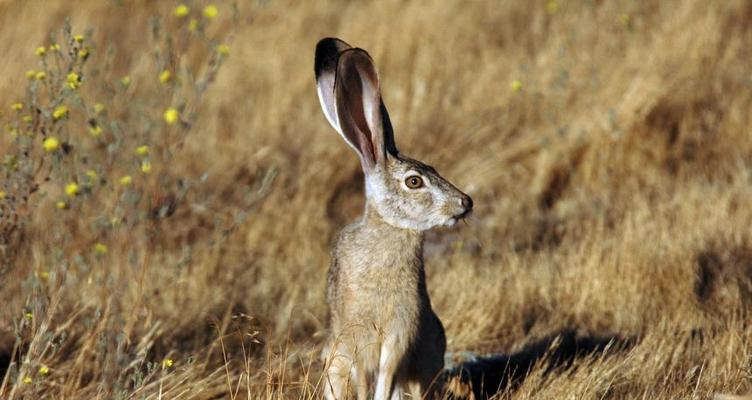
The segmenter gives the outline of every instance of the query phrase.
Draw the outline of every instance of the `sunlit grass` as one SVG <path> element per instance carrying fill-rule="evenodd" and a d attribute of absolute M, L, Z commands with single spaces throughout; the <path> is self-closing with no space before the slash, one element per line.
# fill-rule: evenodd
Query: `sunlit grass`
<path fill-rule="evenodd" d="M 752 388 L 750 323 L 752 246 L 752 185 L 752 101 L 749 8 L 747 2 L 446 2 L 295 3 L 210 1 L 124 2 L 3 2 L 0 28 L 6 52 L 0 98 L 0 372 L 8 367 L 0 386 L 1 398 L 320 398 L 323 380 L 319 355 L 328 324 L 324 294 L 331 242 L 339 229 L 362 211 L 363 191 L 359 162 L 327 123 L 317 103 L 312 67 L 314 45 L 320 37 L 337 36 L 368 50 L 377 64 L 400 151 L 430 163 L 475 199 L 475 215 L 456 229 L 428 234 L 425 245 L 426 270 L 433 306 L 446 326 L 449 352 L 513 353 L 541 337 L 572 329 L 582 336 L 613 335 L 635 339 L 635 346 L 614 355 L 581 357 L 568 369 L 534 368 L 518 386 L 503 388 L 499 398 L 710 398 L 717 393 L 747 394 Z"/>

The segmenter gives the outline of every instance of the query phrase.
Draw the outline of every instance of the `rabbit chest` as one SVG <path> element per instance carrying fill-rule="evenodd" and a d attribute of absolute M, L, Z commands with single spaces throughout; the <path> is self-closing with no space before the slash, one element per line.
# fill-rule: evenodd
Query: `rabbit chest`
<path fill-rule="evenodd" d="M 422 236 L 418 233 L 385 227 L 370 225 L 343 235 L 338 243 L 336 281 L 340 299 L 339 310 L 343 319 L 372 326 L 380 331 L 402 330 L 416 326 L 422 314 L 430 305 L 426 289 L 424 268 L 422 258 Z"/>

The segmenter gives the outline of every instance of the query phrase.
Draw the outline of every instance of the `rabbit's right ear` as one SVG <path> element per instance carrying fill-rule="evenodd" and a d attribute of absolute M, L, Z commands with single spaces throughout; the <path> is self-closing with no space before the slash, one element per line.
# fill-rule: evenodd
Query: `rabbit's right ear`
<path fill-rule="evenodd" d="M 350 142 L 344 135 L 340 127 L 336 111 L 336 103 L 334 89 L 336 72 L 340 54 L 351 47 L 348 43 L 336 38 L 324 38 L 317 43 L 316 47 L 314 68 L 317 85 L 318 96 L 324 113 L 328 121 L 337 132 Z"/>

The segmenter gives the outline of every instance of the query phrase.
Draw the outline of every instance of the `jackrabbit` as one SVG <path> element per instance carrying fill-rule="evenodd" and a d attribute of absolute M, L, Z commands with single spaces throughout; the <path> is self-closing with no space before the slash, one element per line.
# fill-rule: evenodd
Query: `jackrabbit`
<path fill-rule="evenodd" d="M 472 212 L 473 200 L 443 178 L 430 166 L 402 155 L 396 148 L 389 116 L 381 98 L 379 79 L 372 60 L 366 51 L 352 47 L 339 39 L 327 38 L 317 43 L 314 66 L 319 99 L 327 120 L 358 155 L 365 175 L 366 206 L 362 219 L 342 230 L 334 247 L 328 278 L 327 298 L 331 316 L 331 334 L 321 355 L 325 365 L 325 394 L 328 399 L 345 399 L 352 381 L 359 400 L 366 399 L 371 392 L 377 400 L 402 398 L 406 393 L 415 399 L 433 396 L 440 385 L 434 382 L 443 370 L 446 341 L 443 326 L 432 309 L 426 286 L 423 256 L 423 232 L 438 225 L 451 226 Z"/>

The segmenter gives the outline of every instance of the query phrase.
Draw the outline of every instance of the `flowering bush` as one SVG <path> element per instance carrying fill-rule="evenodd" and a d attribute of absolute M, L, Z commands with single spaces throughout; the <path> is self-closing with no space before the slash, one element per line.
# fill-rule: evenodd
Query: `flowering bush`
<path fill-rule="evenodd" d="M 44 245 L 47 253 L 27 273 L 24 287 L 29 289 L 15 331 L 17 352 L 13 353 L 8 378 L 13 387 L 10 392 L 48 389 L 56 384 L 44 376 L 56 374 L 50 363 L 62 347 L 75 346 L 85 353 L 88 345 L 67 337 L 69 321 L 87 316 L 80 325 L 104 324 L 113 335 L 98 334 L 101 349 L 111 349 L 95 356 L 93 364 L 115 360 L 120 375 L 110 381 L 112 393 L 127 393 L 149 383 L 160 369 L 144 349 L 130 349 L 120 344 L 122 323 L 106 311 L 120 300 L 105 292 L 123 284 L 144 287 L 131 277 L 122 277 L 111 264 L 140 264 L 144 274 L 148 264 L 135 262 L 149 257 L 150 245 L 134 245 L 132 237 L 143 237 L 146 244 L 153 244 L 165 229 L 166 218 L 173 214 L 189 194 L 193 184 L 207 179 L 181 175 L 169 167 L 180 158 L 184 143 L 194 129 L 204 95 L 230 54 L 225 30 L 209 34 L 209 24 L 232 24 L 230 8 L 210 3 L 201 7 L 195 2 L 164 10 L 150 21 L 151 33 L 142 44 L 150 56 L 148 66 L 123 74 L 116 60 L 117 50 L 97 47 L 96 29 L 82 32 L 68 22 L 46 42 L 31 50 L 39 61 L 25 73 L 24 89 L 1 116 L 5 145 L 0 154 L 0 275 L 18 267 L 19 254 L 32 248 L 25 243 L 32 219 L 44 219 L 52 240 Z M 81 312 L 61 313 L 61 296 L 94 282 L 104 290 L 101 302 L 92 308 L 81 305 Z M 164 375 L 178 362 L 166 357 L 161 367 Z M 75 381 L 76 367 L 64 372 L 66 377 Z M 138 329 L 147 329 L 135 319 Z"/>

